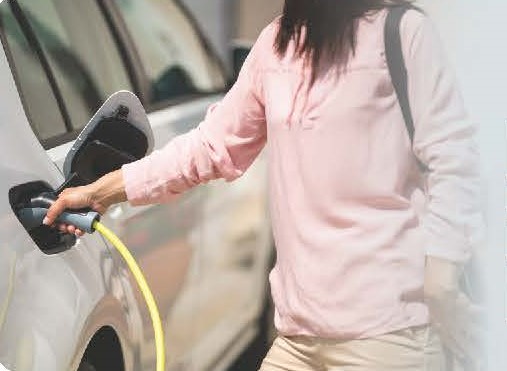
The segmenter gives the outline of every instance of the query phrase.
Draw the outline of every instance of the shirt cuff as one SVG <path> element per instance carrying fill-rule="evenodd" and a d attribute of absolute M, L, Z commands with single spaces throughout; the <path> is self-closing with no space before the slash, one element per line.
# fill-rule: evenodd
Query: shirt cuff
<path fill-rule="evenodd" d="M 123 165 L 121 169 L 122 173 L 125 190 L 128 202 L 133 206 L 137 206 L 141 205 L 146 204 L 148 199 L 147 191 L 147 186 L 144 175 L 142 169 L 142 160 Z"/>

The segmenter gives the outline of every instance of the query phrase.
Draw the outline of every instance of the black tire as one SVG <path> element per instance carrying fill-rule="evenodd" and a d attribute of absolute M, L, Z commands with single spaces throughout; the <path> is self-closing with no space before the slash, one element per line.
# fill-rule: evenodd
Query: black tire
<path fill-rule="evenodd" d="M 274 339 L 275 333 L 273 322 L 274 312 L 274 306 L 269 294 L 268 294 L 262 314 L 259 320 L 259 331 L 257 335 L 250 344 L 248 348 L 244 351 L 238 359 L 227 371 L 258 371 L 264 358 L 269 350 Z"/>
<path fill-rule="evenodd" d="M 264 306 L 262 313 L 258 320 L 258 327 L 259 331 L 257 335 L 250 344 L 235 362 L 227 371 L 258 371 L 276 336 L 276 330 L 274 324 L 274 304 L 271 295 L 271 289 L 268 279 L 266 282 Z M 273 244 L 268 265 L 268 272 L 274 267 L 276 260 L 276 250 Z"/>
<path fill-rule="evenodd" d="M 82 361 L 78 369 L 78 371 L 96 371 L 96 368 L 92 365 L 89 363 L 85 361 Z"/>

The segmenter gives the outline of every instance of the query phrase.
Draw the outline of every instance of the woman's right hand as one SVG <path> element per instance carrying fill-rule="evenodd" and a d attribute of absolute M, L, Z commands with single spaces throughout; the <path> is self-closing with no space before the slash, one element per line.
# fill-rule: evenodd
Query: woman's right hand
<path fill-rule="evenodd" d="M 121 170 L 117 170 L 104 176 L 92 184 L 84 186 L 66 189 L 60 193 L 57 199 L 49 209 L 43 223 L 50 226 L 55 225 L 56 220 L 61 213 L 68 209 L 80 209 L 89 207 L 103 215 L 111 205 L 122 202 L 127 201 Z M 81 236 L 85 233 L 72 225 L 59 224 L 58 227 L 61 231 Z"/>

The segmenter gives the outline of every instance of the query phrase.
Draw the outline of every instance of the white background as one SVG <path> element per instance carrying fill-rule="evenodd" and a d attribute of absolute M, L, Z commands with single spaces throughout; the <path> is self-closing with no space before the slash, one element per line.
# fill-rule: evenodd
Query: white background
<path fill-rule="evenodd" d="M 494 371 L 507 369 L 506 312 L 505 238 L 506 226 L 506 189 L 507 137 L 506 133 L 507 115 L 507 95 L 505 91 L 507 87 L 507 2 L 503 0 L 423 0 L 419 2 L 435 21 L 448 51 L 448 56 L 458 76 L 467 106 L 473 119 L 479 124 L 483 174 L 484 178 L 484 208 L 488 226 L 487 233 L 488 243 L 484 247 L 488 255 L 485 266 L 490 294 L 488 344 L 490 363 L 489 369 Z"/>

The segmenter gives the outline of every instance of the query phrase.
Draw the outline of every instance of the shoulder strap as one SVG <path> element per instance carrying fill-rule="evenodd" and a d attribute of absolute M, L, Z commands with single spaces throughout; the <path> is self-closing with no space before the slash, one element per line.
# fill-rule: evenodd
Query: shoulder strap
<path fill-rule="evenodd" d="M 414 8 L 408 5 L 389 7 L 385 25 L 384 36 L 386 58 L 388 67 L 394 88 L 396 92 L 410 139 L 411 143 L 413 142 L 415 129 L 412 113 L 409 100 L 408 89 L 407 71 L 403 55 L 402 49 L 400 29 L 401 20 L 406 11 Z"/>

